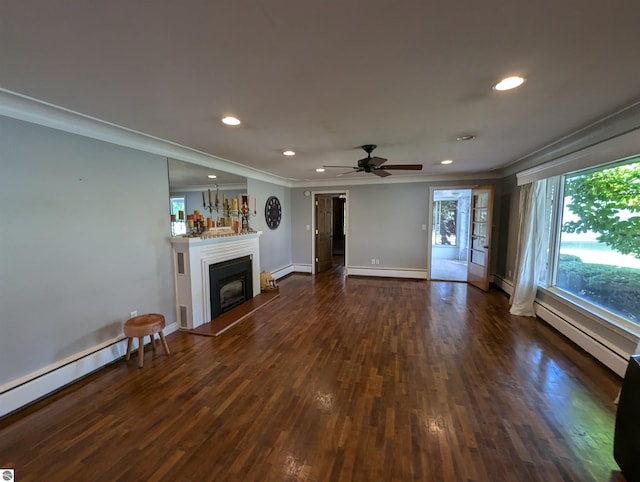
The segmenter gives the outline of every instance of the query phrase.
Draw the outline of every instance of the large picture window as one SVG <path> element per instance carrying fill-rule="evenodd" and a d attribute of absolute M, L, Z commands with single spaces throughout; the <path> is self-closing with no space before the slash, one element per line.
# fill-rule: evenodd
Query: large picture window
<path fill-rule="evenodd" d="M 563 189 L 560 199 L 558 239 L 554 281 L 555 287 L 584 303 L 631 321 L 640 325 L 640 158 L 635 158 L 623 164 L 610 165 L 573 174 L 564 178 Z"/>

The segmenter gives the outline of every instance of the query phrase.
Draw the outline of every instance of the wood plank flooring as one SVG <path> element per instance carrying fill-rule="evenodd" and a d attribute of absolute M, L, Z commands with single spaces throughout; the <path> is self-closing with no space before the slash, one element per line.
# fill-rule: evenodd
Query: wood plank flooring
<path fill-rule="evenodd" d="M 0 468 L 14 467 L 19 481 L 307 481 L 624 481 L 612 456 L 615 399 L 621 380 L 539 320 L 508 315 L 508 296 L 496 290 L 485 294 L 462 283 L 358 278 L 344 279 L 339 268 L 315 276 L 293 275 L 280 281 L 280 296 L 220 337 L 208 337 L 179 332 L 167 336 L 172 355 L 147 350 L 143 370 L 134 363 L 117 362 L 29 408 L 0 421 Z"/>

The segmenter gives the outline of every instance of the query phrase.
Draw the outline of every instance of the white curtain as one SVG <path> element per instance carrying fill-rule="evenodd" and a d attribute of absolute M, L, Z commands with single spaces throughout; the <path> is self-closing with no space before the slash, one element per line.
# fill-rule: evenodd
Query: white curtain
<path fill-rule="evenodd" d="M 510 301 L 511 306 L 510 313 L 523 316 L 535 316 L 534 304 L 539 280 L 542 274 L 547 268 L 549 264 L 549 243 L 553 203 L 557 193 L 558 177 L 552 177 L 521 186 L 519 204 L 519 214 L 520 218 L 516 264 L 515 286 Z"/>

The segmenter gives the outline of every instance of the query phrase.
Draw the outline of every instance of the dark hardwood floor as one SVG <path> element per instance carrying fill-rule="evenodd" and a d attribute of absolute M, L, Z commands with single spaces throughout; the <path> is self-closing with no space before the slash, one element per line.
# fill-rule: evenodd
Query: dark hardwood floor
<path fill-rule="evenodd" d="M 508 315 L 508 297 L 498 290 L 485 294 L 462 283 L 358 278 L 343 279 L 340 267 L 317 276 L 293 275 L 280 281 L 280 297 L 217 338 L 178 332 L 167 337 L 172 354 L 168 357 L 160 350 L 145 353 L 144 369 L 120 360 L 45 400 L 0 421 L 0 468 L 14 467 L 19 481 L 395 481 L 624 481 L 612 456 L 615 399 L 621 380 L 539 320 Z"/>

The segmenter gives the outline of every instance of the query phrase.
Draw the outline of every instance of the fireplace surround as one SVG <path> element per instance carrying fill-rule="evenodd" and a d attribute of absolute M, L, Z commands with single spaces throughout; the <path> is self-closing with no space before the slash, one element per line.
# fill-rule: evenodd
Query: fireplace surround
<path fill-rule="evenodd" d="M 260 293 L 260 269 L 259 240 L 261 232 L 248 234 L 205 239 L 199 238 L 191 238 L 175 237 L 169 238 L 173 248 L 174 277 L 176 296 L 176 318 L 181 329 L 192 329 L 212 320 L 210 266 L 240 258 L 249 257 L 251 262 L 251 285 L 250 289 L 252 297 Z"/>

